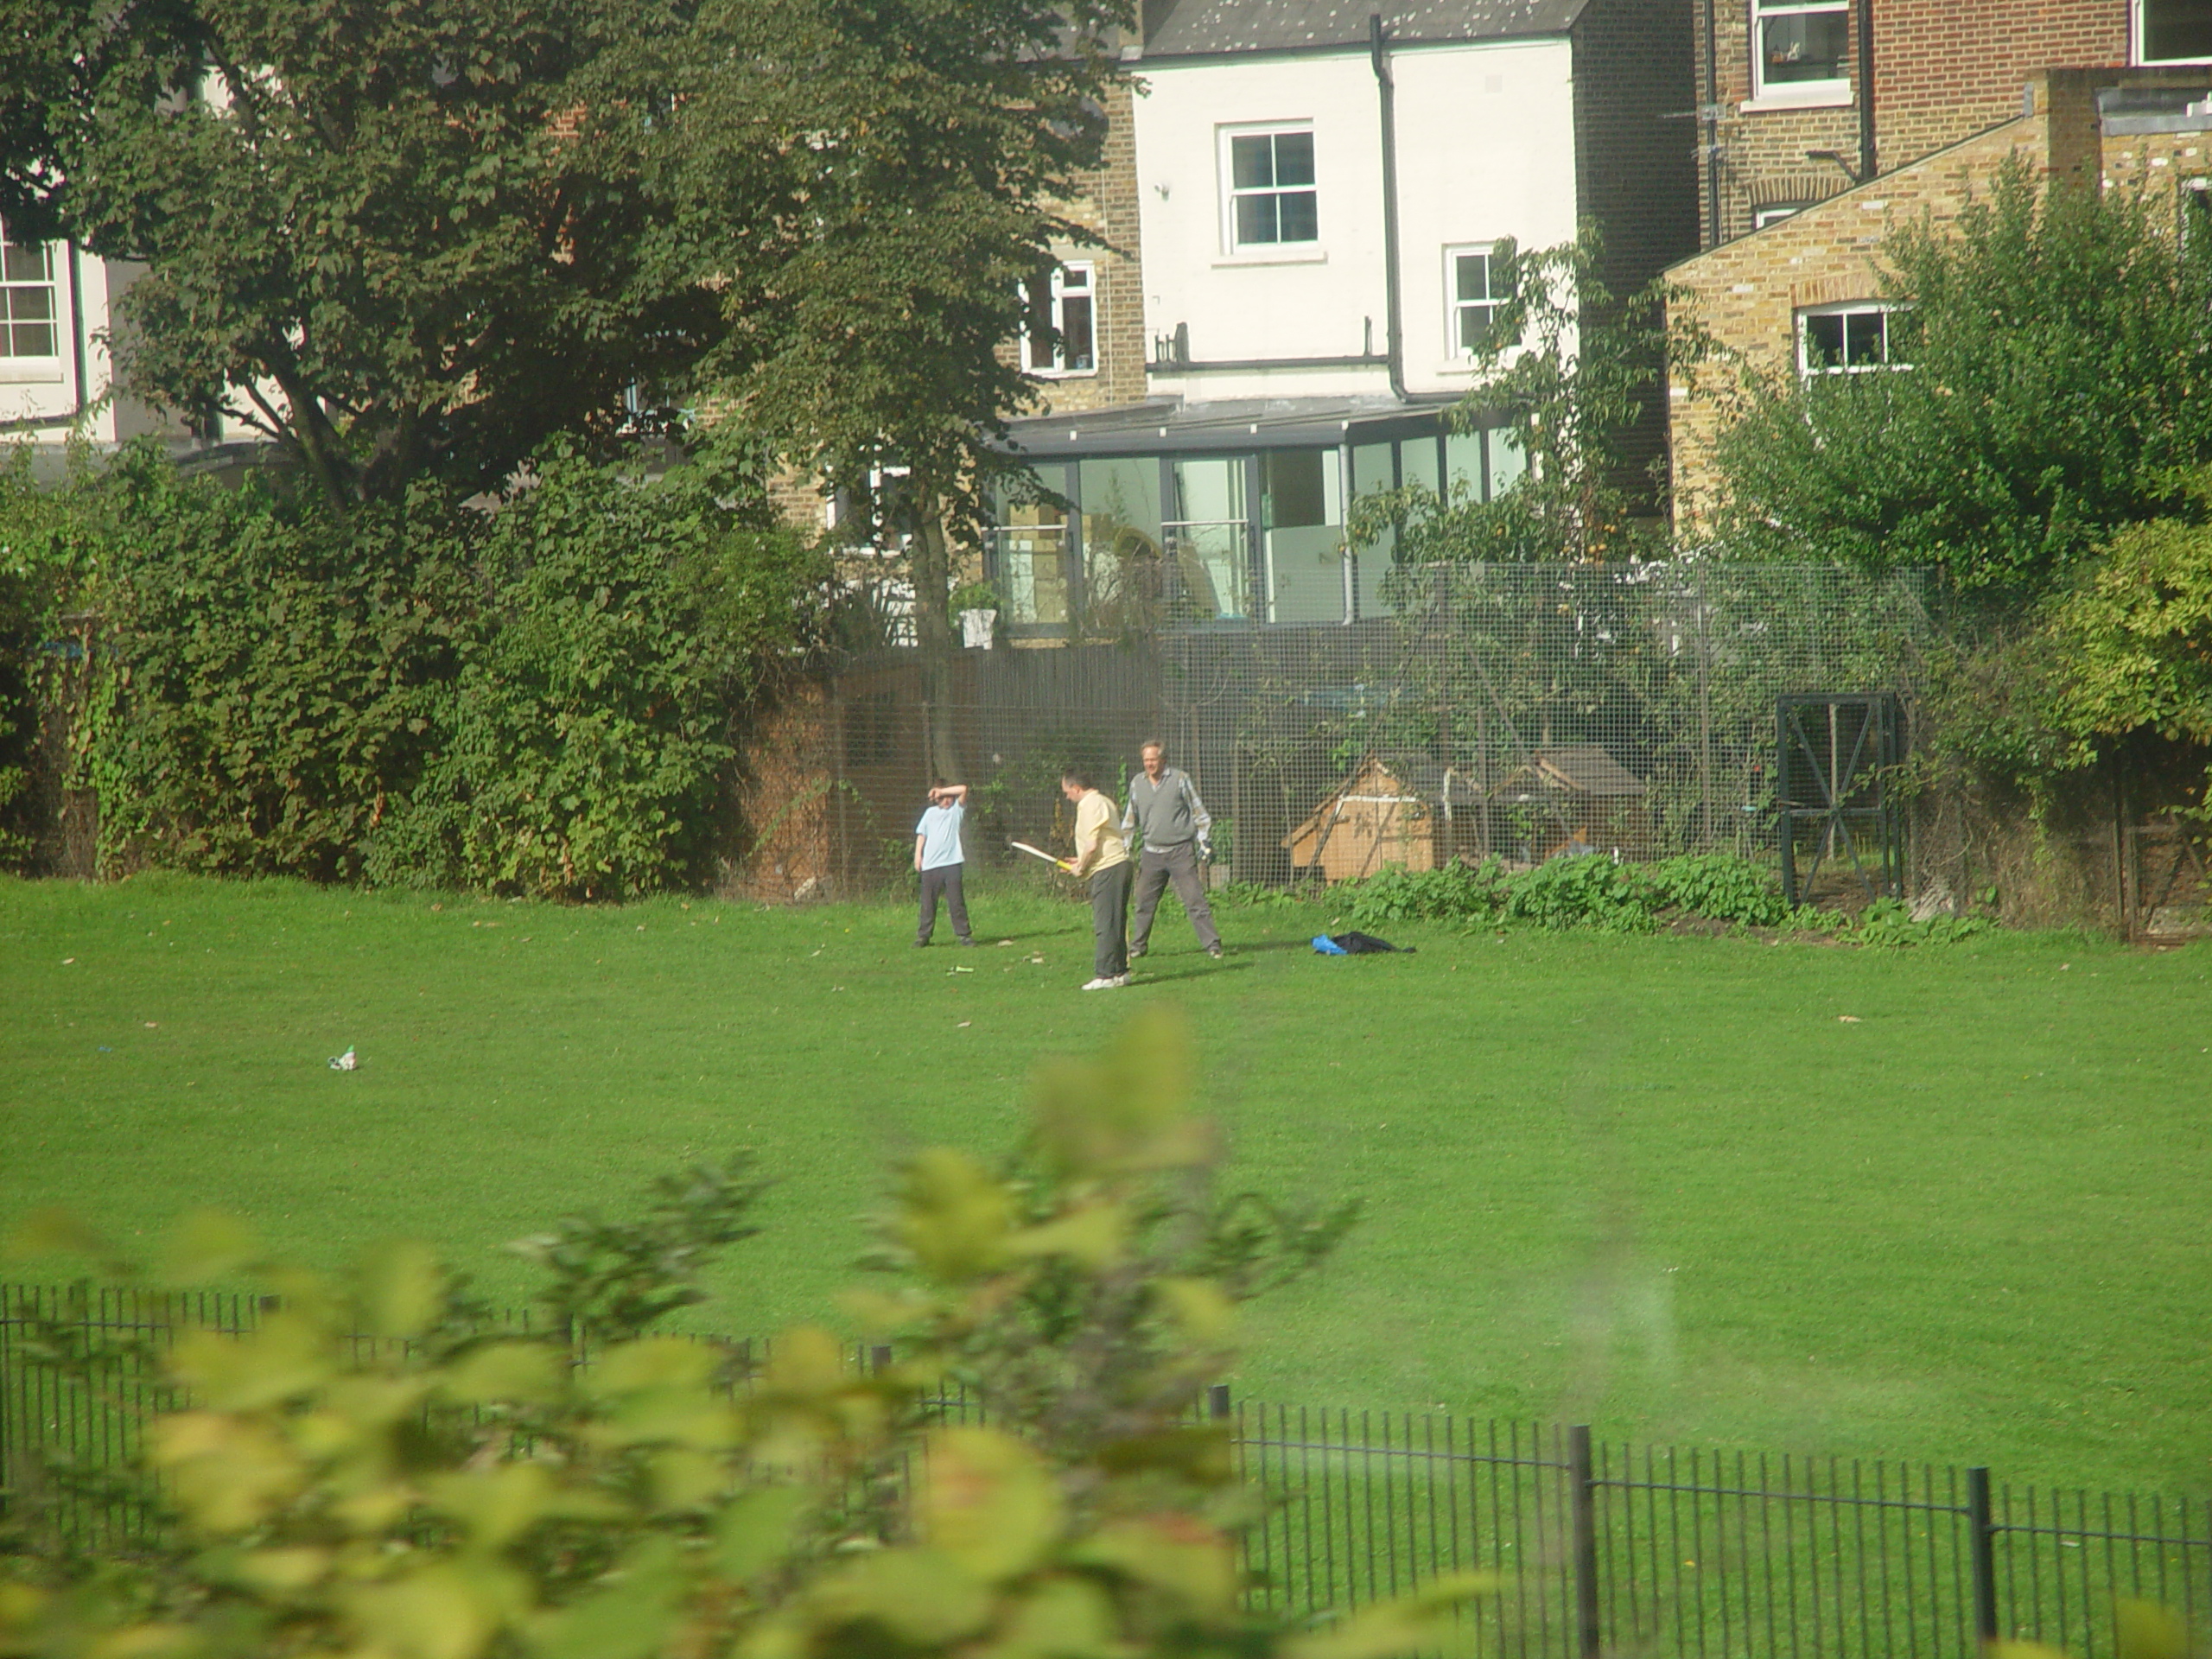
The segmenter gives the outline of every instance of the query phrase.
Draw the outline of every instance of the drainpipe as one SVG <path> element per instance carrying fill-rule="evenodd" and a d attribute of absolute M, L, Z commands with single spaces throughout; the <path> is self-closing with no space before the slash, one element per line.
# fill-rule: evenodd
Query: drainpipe
<path fill-rule="evenodd" d="M 1370 17 L 1370 59 L 1378 89 L 1382 169 L 1386 292 L 1386 349 L 1389 389 L 1401 403 L 1410 401 L 1404 382 L 1395 120 L 1395 90 L 1388 67 L 1382 19 L 1378 12 Z"/>
<path fill-rule="evenodd" d="M 1859 0 L 1858 10 L 1858 58 L 1859 150 L 1858 180 L 1859 183 L 1873 178 L 1877 173 L 1877 151 L 1874 95 L 1873 0 Z"/>
<path fill-rule="evenodd" d="M 1720 115 L 1717 81 L 1715 0 L 1703 0 L 1703 17 L 1705 86 L 1700 111 L 1703 143 L 1701 162 L 1707 189 L 1707 227 L 1705 246 L 1709 250 L 1720 243 L 1722 219 L 1719 194 L 1719 123 Z"/>

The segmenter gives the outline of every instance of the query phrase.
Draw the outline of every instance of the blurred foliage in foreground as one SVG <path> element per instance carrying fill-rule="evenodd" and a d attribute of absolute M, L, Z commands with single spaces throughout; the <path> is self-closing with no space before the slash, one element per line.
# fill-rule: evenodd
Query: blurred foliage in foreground
<path fill-rule="evenodd" d="M 1366 1659 L 1449 1645 L 1451 1608 L 1484 1586 L 1462 1575 L 1331 1625 L 1295 1628 L 1242 1605 L 1235 1541 L 1261 1503 L 1234 1475 L 1226 1427 L 1200 1419 L 1202 1389 L 1232 1359 L 1236 1304 L 1322 1262 L 1352 1218 L 1216 1192 L 1217 1141 L 1184 1110 L 1188 1071 L 1180 1032 L 1164 1018 L 1139 1021 L 1100 1064 L 1047 1068 L 1027 1144 L 997 1168 L 952 1150 L 925 1151 L 900 1169 L 878 1230 L 883 1284 L 854 1294 L 848 1311 L 896 1346 L 899 1363 L 862 1375 L 824 1329 L 789 1332 L 756 1370 L 737 1351 L 652 1329 L 686 1300 L 709 1248 L 740 1239 L 756 1187 L 744 1163 L 663 1184 L 641 1224 L 571 1218 L 519 1247 L 553 1269 L 546 1334 L 502 1326 L 423 1246 L 391 1244 L 334 1279 L 263 1261 L 237 1224 L 208 1216 L 187 1221 L 157 1269 L 133 1270 L 61 1217 L 35 1224 L 27 1243 L 92 1255 L 111 1273 L 153 1287 L 246 1280 L 281 1300 L 247 1336 L 186 1330 L 156 1351 L 190 1402 L 150 1424 L 143 1486 L 166 1518 L 145 1549 L 105 1559 L 74 1553 L 18 1504 L 0 1555 L 0 1655 L 118 1659 L 327 1654 L 364 1659 L 917 1656 L 1127 1659 L 1143 1654 Z M 970 1421 L 950 1426 L 931 1402 L 963 1387 Z"/>

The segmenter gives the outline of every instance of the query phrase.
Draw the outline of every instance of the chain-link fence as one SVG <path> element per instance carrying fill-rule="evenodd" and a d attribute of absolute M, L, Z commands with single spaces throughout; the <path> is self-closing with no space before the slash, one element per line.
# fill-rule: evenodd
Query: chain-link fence
<path fill-rule="evenodd" d="M 1116 793 L 1146 738 L 1159 737 L 1198 783 L 1215 818 L 1221 871 L 1240 880 L 1344 880 L 1392 865 L 1417 869 L 1491 855 L 1517 866 L 1582 849 L 1641 859 L 1714 849 L 1767 856 L 1774 849 L 1778 699 L 1787 695 L 1910 692 L 1929 631 L 1917 573 L 1868 577 L 1832 569 L 1686 563 L 1632 567 L 1471 565 L 1398 574 L 1386 594 L 1393 613 L 1343 625 L 1173 626 L 1109 644 L 962 652 L 948 704 L 923 708 L 912 653 L 889 652 L 838 677 L 830 700 L 842 835 L 895 843 L 911 830 L 941 721 L 981 811 L 976 858 L 1014 836 L 1039 840 L 1063 829 L 1055 782 L 1062 765 L 1090 766 Z M 842 860 L 849 879 L 862 875 L 849 847 Z"/>

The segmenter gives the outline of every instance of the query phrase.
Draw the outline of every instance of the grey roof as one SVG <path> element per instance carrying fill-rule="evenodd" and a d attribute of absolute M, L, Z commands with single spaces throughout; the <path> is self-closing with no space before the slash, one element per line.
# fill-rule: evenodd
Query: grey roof
<path fill-rule="evenodd" d="M 1039 461 L 1088 455 L 1319 446 L 1334 447 L 1357 429 L 1383 437 L 1402 435 L 1394 429 L 1411 423 L 1432 430 L 1457 396 L 1442 395 L 1402 403 L 1388 397 L 1257 398 L 1185 403 L 1163 399 L 1103 410 L 1010 420 L 1004 450 Z"/>
<path fill-rule="evenodd" d="M 1171 0 L 1160 16 L 1149 7 L 1144 58 L 1236 53 L 1309 50 L 1365 45 L 1370 15 L 1380 11 L 1388 39 L 1397 44 L 1474 41 L 1566 34 L 1588 0 Z"/>

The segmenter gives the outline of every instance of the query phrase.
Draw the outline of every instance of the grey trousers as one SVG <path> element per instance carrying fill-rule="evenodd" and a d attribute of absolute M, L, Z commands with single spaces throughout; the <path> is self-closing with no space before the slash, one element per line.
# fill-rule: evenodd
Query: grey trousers
<path fill-rule="evenodd" d="M 1187 842 L 1160 847 L 1143 847 L 1135 890 L 1135 913 L 1129 936 L 1130 947 L 1141 953 L 1147 948 L 1156 909 L 1164 889 L 1171 883 L 1194 927 L 1202 948 L 1211 950 L 1220 945 L 1220 938 L 1211 914 L 1193 844 Z"/>
<path fill-rule="evenodd" d="M 1128 972 L 1126 921 L 1134 865 L 1125 861 L 1093 873 L 1087 880 L 1092 908 L 1095 942 L 1094 977 L 1116 978 Z"/>
<path fill-rule="evenodd" d="M 957 863 L 921 871 L 919 910 L 917 944 L 925 945 L 930 942 L 934 928 L 938 896 L 942 892 L 956 938 L 965 939 L 970 937 L 970 928 L 963 891 L 963 865 Z"/>

